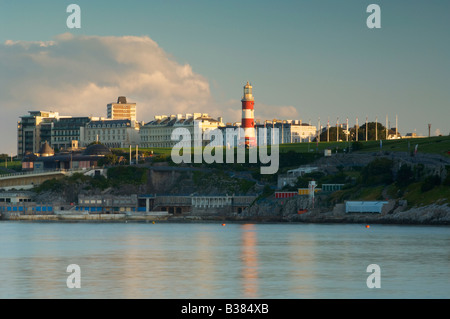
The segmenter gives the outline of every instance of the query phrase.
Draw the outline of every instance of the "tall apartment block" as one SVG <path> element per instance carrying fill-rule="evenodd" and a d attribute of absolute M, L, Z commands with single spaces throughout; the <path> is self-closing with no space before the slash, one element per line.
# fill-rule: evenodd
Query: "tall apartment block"
<path fill-rule="evenodd" d="M 52 130 L 52 134 L 50 143 L 53 148 L 59 150 L 68 149 L 74 147 L 74 141 L 77 141 L 78 145 L 79 145 L 84 141 L 85 137 L 85 127 L 88 122 L 99 118 L 87 117 L 77 117 L 68 116 L 64 117 L 60 117 L 58 120 L 53 122 Z"/>
<path fill-rule="evenodd" d="M 57 120 L 59 116 L 59 112 L 37 111 L 29 111 L 29 114 L 20 117 L 21 120 L 18 123 L 18 156 L 21 157 L 28 153 L 37 153 L 42 144 L 46 142 L 51 143 L 52 129 L 53 122 Z"/>
<path fill-rule="evenodd" d="M 118 103 L 111 103 L 107 104 L 107 118 L 109 119 L 118 120 L 127 119 L 131 121 L 131 123 L 135 123 L 137 118 L 136 115 L 136 103 L 127 103 L 127 100 L 125 96 L 119 96 L 117 102 Z"/>

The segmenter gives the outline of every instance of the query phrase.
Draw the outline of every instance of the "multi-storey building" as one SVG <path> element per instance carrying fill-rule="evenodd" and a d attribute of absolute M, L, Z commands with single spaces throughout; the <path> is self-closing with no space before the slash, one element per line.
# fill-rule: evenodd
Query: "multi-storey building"
<path fill-rule="evenodd" d="M 121 119 L 127 119 L 131 121 L 132 123 L 136 122 L 137 118 L 136 113 L 136 103 L 128 103 L 126 97 L 122 96 L 118 97 L 117 103 L 111 103 L 107 104 L 107 118 L 116 120 Z"/>
<path fill-rule="evenodd" d="M 28 115 L 21 116 L 18 125 L 18 156 L 23 157 L 27 153 L 36 153 L 44 142 L 51 142 L 51 133 L 53 124 L 59 117 L 59 112 L 37 111 L 29 111 Z"/>
<path fill-rule="evenodd" d="M 77 144 L 81 144 L 84 139 L 84 133 L 85 125 L 91 121 L 100 118 L 85 117 L 60 116 L 58 112 L 34 111 L 30 111 L 28 115 L 22 116 L 18 124 L 18 156 L 22 157 L 26 154 L 33 154 L 38 153 L 39 149 L 47 142 L 51 147 L 57 151 L 62 150 L 66 150 Z"/>
<path fill-rule="evenodd" d="M 85 117 L 60 117 L 57 121 L 53 122 L 51 141 L 51 145 L 55 150 L 59 150 L 68 149 L 72 147 L 74 141 L 77 141 L 79 145 L 85 138 L 85 125 L 91 121 L 99 118 Z"/>
<path fill-rule="evenodd" d="M 155 116 L 154 120 L 144 125 L 140 129 L 140 147 L 148 148 L 151 147 L 172 147 L 176 144 L 179 146 L 190 146 L 188 145 L 181 145 L 178 140 L 172 140 L 172 132 L 177 128 L 185 128 L 189 134 L 191 146 L 198 145 L 195 139 L 198 134 L 198 139 L 202 141 L 203 146 L 208 145 L 210 140 L 208 133 L 209 130 L 215 130 L 225 125 L 222 122 L 222 118 L 215 119 L 204 113 L 195 113 L 191 114 L 186 114 L 184 117 L 182 114 L 166 116 L 166 115 Z M 183 140 L 187 140 L 184 137 Z"/>
<path fill-rule="evenodd" d="M 94 142 L 99 142 L 110 148 L 126 148 L 132 146 L 139 145 L 140 138 L 139 135 L 139 125 L 128 119 L 115 120 L 109 119 L 105 119 L 101 120 L 94 120 L 87 123 L 85 127 L 83 146 L 86 146 Z"/>
<path fill-rule="evenodd" d="M 311 142 L 317 135 L 317 130 L 315 126 L 296 120 L 277 120 L 267 121 L 267 120 L 262 123 L 257 123 L 255 127 L 258 141 L 258 145 L 282 144 L 291 143 Z M 278 129 L 278 133 L 274 132 Z"/>

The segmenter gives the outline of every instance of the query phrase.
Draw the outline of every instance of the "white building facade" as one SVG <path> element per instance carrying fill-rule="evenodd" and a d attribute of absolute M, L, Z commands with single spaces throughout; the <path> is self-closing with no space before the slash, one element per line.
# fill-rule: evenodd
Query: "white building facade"
<path fill-rule="evenodd" d="M 208 132 L 224 126 L 221 118 L 215 119 L 204 113 L 181 114 L 166 116 L 168 115 L 156 115 L 154 120 L 140 127 L 140 147 L 145 148 L 159 147 L 162 148 L 170 148 L 176 145 L 183 147 L 194 146 L 201 142 L 203 146 L 209 144 L 211 138 Z M 190 137 L 179 137 L 172 140 L 172 133 L 174 133 L 177 128 L 183 129 Z M 186 141 L 185 146 L 181 140 Z"/>
<path fill-rule="evenodd" d="M 256 123 L 256 132 L 259 145 L 283 144 L 292 143 L 312 142 L 317 135 L 317 130 L 315 126 L 304 123 L 298 120 L 267 120 L 262 123 Z M 278 129 L 278 133 L 274 132 Z"/>
<path fill-rule="evenodd" d="M 138 124 L 127 119 L 118 120 L 106 119 L 101 120 L 94 120 L 86 124 L 84 138 L 83 146 L 86 146 L 94 142 L 99 142 L 110 148 L 127 148 L 130 146 L 134 146 L 139 145 L 140 141 L 139 128 Z"/>

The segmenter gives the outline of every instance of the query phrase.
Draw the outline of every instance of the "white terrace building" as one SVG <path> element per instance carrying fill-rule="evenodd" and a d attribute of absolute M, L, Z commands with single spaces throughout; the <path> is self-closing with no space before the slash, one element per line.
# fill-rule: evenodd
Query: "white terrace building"
<path fill-rule="evenodd" d="M 97 141 L 103 144 L 109 148 L 127 148 L 131 145 L 132 146 L 139 145 L 139 125 L 135 122 L 128 119 L 114 120 L 110 119 L 91 121 L 86 124 L 84 141 L 83 145 L 86 146 L 93 142 Z"/>
<path fill-rule="evenodd" d="M 204 134 L 209 130 L 214 130 L 224 126 L 221 118 L 215 119 L 204 113 L 195 113 L 191 114 L 185 114 L 185 117 L 181 114 L 166 116 L 168 115 L 163 115 L 155 116 L 154 120 L 144 125 L 140 129 L 140 147 L 145 148 L 157 147 L 166 148 L 170 148 L 178 144 L 178 146 L 190 146 L 179 144 L 179 140 L 172 140 L 172 132 L 177 128 L 184 128 L 188 130 L 190 135 L 191 145 L 192 147 L 194 144 L 194 129 L 203 134 L 204 133 L 202 146 L 209 144 L 209 139 L 208 134 Z"/>
<path fill-rule="evenodd" d="M 293 143 L 310 142 L 317 136 L 317 130 L 315 126 L 296 120 L 267 120 L 262 123 L 257 122 L 256 126 L 258 142 L 259 145 L 264 145 Z M 278 141 L 275 140 L 277 135 L 272 133 L 278 128 Z"/>

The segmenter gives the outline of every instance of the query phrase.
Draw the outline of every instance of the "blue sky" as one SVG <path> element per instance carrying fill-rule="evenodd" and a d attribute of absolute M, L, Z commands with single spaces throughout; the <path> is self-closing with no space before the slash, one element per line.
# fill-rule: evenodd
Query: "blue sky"
<path fill-rule="evenodd" d="M 193 1 L 145 1 L 131 0 L 124 2 L 102 1 L 18 1 L 0 1 L 0 45 L 9 40 L 19 42 L 50 41 L 62 34 L 69 33 L 78 36 L 114 37 L 133 36 L 150 38 L 163 50 L 166 59 L 191 68 L 195 79 L 209 86 L 208 93 L 184 94 L 174 102 L 184 106 L 176 107 L 164 106 L 168 113 L 182 112 L 198 98 L 198 108 L 191 111 L 212 113 L 229 121 L 238 120 L 242 87 L 249 80 L 254 86 L 256 118 L 286 118 L 299 119 L 317 125 L 319 116 L 323 126 L 329 118 L 333 124 L 338 116 L 341 123 L 348 117 L 351 126 L 359 116 L 360 125 L 367 115 L 372 122 L 376 116 L 383 125 L 387 114 L 393 127 L 397 113 L 401 133 L 416 132 L 420 134 L 428 134 L 427 124 L 432 122 L 432 133 L 450 134 L 450 100 L 450 4 L 449 0 L 411 1 L 362 1 L 358 0 L 336 1 L 327 0 L 307 1 Z M 0 98 L 0 108 L 5 111 L 0 123 L 0 152 L 15 153 L 15 140 L 12 144 L 5 136 L 16 137 L 15 122 L 30 109 L 47 109 L 42 101 L 24 100 L 9 109 L 8 99 Z M 147 122 L 161 110 L 162 100 L 148 100 L 157 94 L 155 86 L 150 97 L 130 91 L 131 99 L 135 98 L 143 109 L 140 120 Z M 33 75 L 12 67 L 14 60 L 8 55 L 8 68 L 0 66 L 0 83 L 7 84 L 10 76 L 18 83 L 33 79 Z M 66 6 L 76 2 L 81 8 L 81 30 L 68 29 L 66 25 Z M 366 8 L 371 2 L 381 6 L 381 29 L 368 29 L 366 25 Z M 105 116 L 106 104 L 116 99 L 115 95 L 106 100 L 100 95 L 93 115 Z M 100 51 L 90 52 L 94 47 L 87 45 L 81 53 L 100 57 Z M 92 81 L 87 72 L 85 80 L 78 73 L 77 83 Z M 70 57 L 70 45 L 59 53 Z M 59 100 L 50 101 L 53 109 L 58 110 Z M 64 115 L 72 115 L 70 110 L 61 106 Z M 127 88 L 119 89 L 117 95 L 127 94 Z M 46 68 L 38 68 L 35 72 L 46 72 Z M 52 52 L 53 59 L 58 58 L 57 52 Z M 189 103 L 180 101 L 183 97 L 189 99 Z M 181 83 L 178 87 L 182 92 L 185 88 Z M 117 91 L 107 90 L 112 96 Z M 97 103 L 91 97 L 88 103 Z M 121 46 L 118 40 L 114 45 Z"/>

